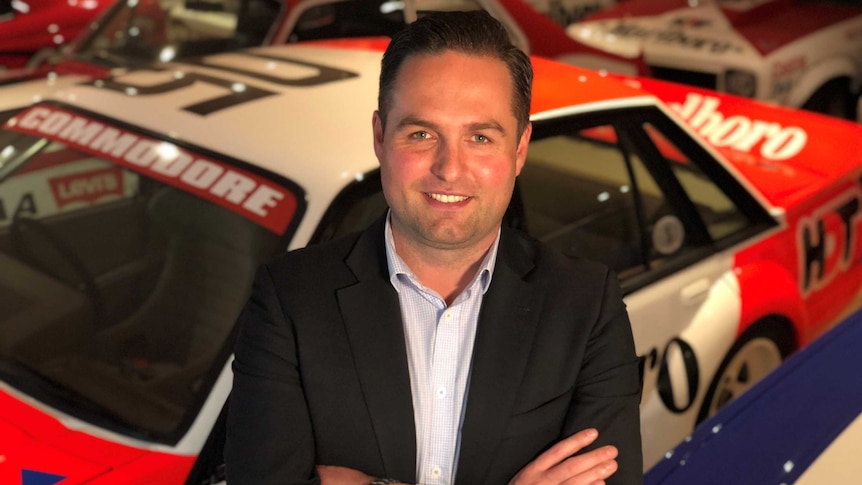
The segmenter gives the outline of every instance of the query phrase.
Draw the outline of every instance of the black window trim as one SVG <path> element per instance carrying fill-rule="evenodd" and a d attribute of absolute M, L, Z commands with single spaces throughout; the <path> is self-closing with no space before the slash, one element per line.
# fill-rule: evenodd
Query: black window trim
<path fill-rule="evenodd" d="M 667 138 L 708 176 L 739 209 L 748 219 L 750 224 L 745 228 L 716 241 L 709 237 L 704 224 L 693 203 L 673 175 L 672 180 L 673 193 L 685 200 L 684 204 L 689 206 L 703 231 L 701 237 L 709 238 L 695 248 L 675 258 L 667 264 L 647 269 L 621 281 L 622 292 L 627 295 L 695 264 L 715 254 L 780 225 L 751 193 L 701 145 L 657 107 L 636 107 L 632 108 L 620 108 L 598 112 L 572 115 L 568 117 L 533 121 L 532 140 L 539 140 L 546 137 L 569 133 L 574 130 L 604 125 L 612 126 L 616 129 L 623 151 L 634 148 L 649 169 L 666 163 L 642 127 L 647 121 L 661 131 Z M 513 196 L 513 203 L 522 206 L 509 212 L 523 212 L 523 201 Z M 627 147 L 626 143 L 633 143 L 635 147 Z M 672 173 L 668 167 L 666 173 Z"/>

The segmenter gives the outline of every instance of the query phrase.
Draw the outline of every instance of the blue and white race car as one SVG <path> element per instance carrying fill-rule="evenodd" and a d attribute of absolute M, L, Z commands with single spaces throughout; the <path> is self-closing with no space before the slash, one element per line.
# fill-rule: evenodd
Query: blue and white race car
<path fill-rule="evenodd" d="M 793 356 L 771 375 L 703 424 L 688 438 L 645 475 L 645 485 L 750 485 L 773 484 L 819 485 L 824 484 L 857 484 L 862 476 L 862 462 L 858 455 L 862 444 L 862 322 L 862 312 L 854 314 L 815 343 Z"/>

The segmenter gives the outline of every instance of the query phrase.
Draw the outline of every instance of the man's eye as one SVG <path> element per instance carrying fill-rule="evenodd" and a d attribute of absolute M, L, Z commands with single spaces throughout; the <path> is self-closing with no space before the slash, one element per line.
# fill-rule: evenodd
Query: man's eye
<path fill-rule="evenodd" d="M 479 142 L 480 143 L 486 143 L 490 142 L 490 139 L 484 135 L 479 134 L 474 136 L 475 141 Z"/>
<path fill-rule="evenodd" d="M 411 135 L 412 138 L 420 140 L 424 140 L 428 138 L 429 136 L 428 132 L 422 131 L 418 131 L 420 132 L 416 132 Z"/>

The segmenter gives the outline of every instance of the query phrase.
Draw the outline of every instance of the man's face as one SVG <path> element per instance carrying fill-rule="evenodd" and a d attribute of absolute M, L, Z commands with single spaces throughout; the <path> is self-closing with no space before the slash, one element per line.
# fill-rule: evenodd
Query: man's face
<path fill-rule="evenodd" d="M 452 51 L 440 54 L 409 57 L 402 65 L 392 91 L 385 129 L 377 111 L 373 119 L 375 151 L 381 166 L 383 190 L 390 208 L 395 236 L 408 239 L 411 244 L 446 249 L 487 247 L 494 239 L 512 194 L 515 179 L 524 164 L 531 127 L 518 137 L 516 119 L 512 111 L 512 83 L 505 63 L 490 57 L 475 57 Z"/>

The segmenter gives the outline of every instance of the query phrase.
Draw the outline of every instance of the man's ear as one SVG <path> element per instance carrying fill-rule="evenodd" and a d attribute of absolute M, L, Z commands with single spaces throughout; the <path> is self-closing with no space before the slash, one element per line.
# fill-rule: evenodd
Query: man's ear
<path fill-rule="evenodd" d="M 380 161 L 383 154 L 383 143 L 384 129 L 383 122 L 379 113 L 379 111 L 375 110 L 372 117 L 373 137 L 375 155 Z"/>
<path fill-rule="evenodd" d="M 529 144 L 532 130 L 532 125 L 529 120 L 518 142 L 516 153 L 516 163 L 515 172 L 516 176 L 519 175 L 525 163 Z"/>

